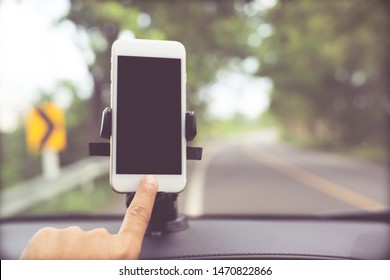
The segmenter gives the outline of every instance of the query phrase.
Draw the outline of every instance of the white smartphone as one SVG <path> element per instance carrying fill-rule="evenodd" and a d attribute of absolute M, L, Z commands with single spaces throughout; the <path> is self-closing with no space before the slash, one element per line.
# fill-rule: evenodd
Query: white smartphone
<path fill-rule="evenodd" d="M 110 183 L 114 191 L 121 193 L 135 192 L 139 182 L 144 175 L 149 174 L 156 176 L 159 182 L 159 192 L 176 193 L 183 191 L 186 184 L 186 148 L 185 129 L 186 97 L 186 77 L 185 48 L 181 43 L 174 41 L 132 39 L 132 40 L 116 40 L 112 47 L 111 70 L 111 95 L 112 121 Z"/>

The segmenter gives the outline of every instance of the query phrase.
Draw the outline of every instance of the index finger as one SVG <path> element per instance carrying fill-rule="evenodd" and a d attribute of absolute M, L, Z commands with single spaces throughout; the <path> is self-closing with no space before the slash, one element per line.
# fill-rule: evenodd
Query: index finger
<path fill-rule="evenodd" d="M 142 242 L 144 236 L 150 219 L 158 187 L 158 182 L 155 177 L 150 175 L 145 175 L 141 180 L 133 200 L 127 210 L 122 224 L 120 229 L 118 233 L 121 237 L 131 238 L 134 242 L 138 241 Z"/>

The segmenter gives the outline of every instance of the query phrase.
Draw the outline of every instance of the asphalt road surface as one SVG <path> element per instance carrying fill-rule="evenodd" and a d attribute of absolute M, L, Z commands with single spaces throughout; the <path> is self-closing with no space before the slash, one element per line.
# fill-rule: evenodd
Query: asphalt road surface
<path fill-rule="evenodd" d="M 204 147 L 204 156 L 201 162 L 189 162 L 189 179 L 186 189 L 179 197 L 179 212 L 191 216 L 198 216 L 203 214 L 264 215 L 270 214 L 295 215 L 316 215 L 349 214 L 359 212 L 370 212 L 381 211 L 389 208 L 390 189 L 387 166 L 371 163 L 339 155 L 316 151 L 311 151 L 300 149 L 279 141 L 274 133 L 270 131 L 254 135 L 216 142 Z"/>

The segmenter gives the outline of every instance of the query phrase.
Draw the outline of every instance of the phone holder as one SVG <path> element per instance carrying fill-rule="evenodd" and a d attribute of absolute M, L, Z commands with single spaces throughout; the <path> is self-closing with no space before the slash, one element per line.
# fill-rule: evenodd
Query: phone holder
<path fill-rule="evenodd" d="M 146 235 L 158 236 L 166 233 L 178 231 L 188 228 L 188 223 L 186 217 L 178 215 L 177 206 L 178 193 L 170 193 L 158 192 L 156 197 Z M 110 139 L 112 131 L 112 123 L 111 108 L 108 107 L 103 110 L 101 123 L 100 136 L 105 139 Z M 192 141 L 195 137 L 197 133 L 197 129 L 195 113 L 191 111 L 187 111 L 185 119 L 185 135 L 187 142 Z M 110 156 L 110 142 L 105 142 L 101 143 L 89 143 L 89 156 Z M 203 148 L 199 147 L 191 147 L 187 146 L 187 160 L 201 160 Z M 129 206 L 134 197 L 135 193 L 126 193 L 126 207 L 130 207 Z"/>

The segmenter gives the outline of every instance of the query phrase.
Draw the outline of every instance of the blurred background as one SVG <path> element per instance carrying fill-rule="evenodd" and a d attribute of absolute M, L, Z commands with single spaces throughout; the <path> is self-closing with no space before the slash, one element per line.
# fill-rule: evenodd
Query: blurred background
<path fill-rule="evenodd" d="M 319 215 L 381 212 L 389 209 L 388 154 L 389 146 L 390 2 L 385 0 L 331 0 L 327 1 L 295 0 L 224 0 L 162 1 L 1 0 L 0 6 L 0 156 L 1 216 L 92 214 L 119 214 L 125 211 L 124 196 L 113 192 L 108 183 L 109 162 L 107 158 L 88 156 L 88 143 L 103 141 L 99 137 L 101 111 L 109 105 L 110 65 L 111 44 L 118 38 L 135 38 L 177 40 L 185 45 L 187 53 L 187 108 L 196 112 L 199 134 L 191 145 L 204 147 L 203 161 L 188 161 L 188 183 L 178 202 L 180 212 L 190 216 L 210 214 L 223 215 Z"/>

